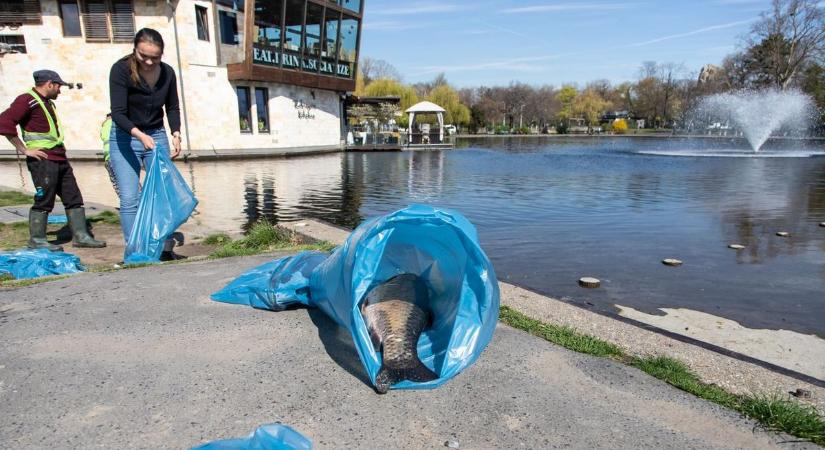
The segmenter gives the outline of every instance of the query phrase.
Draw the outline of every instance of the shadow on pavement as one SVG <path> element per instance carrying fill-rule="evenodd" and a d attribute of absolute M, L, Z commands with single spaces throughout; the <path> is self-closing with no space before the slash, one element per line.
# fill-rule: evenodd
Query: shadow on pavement
<path fill-rule="evenodd" d="M 353 343 L 352 338 L 347 330 L 336 323 L 319 309 L 309 309 L 308 314 L 313 323 L 317 328 L 319 337 L 327 353 L 334 362 L 363 383 L 372 388 L 372 384 L 363 366 Z"/>

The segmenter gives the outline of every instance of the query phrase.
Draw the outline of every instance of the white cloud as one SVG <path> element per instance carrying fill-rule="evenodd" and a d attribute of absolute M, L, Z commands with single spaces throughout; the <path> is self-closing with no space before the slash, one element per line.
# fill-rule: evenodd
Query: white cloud
<path fill-rule="evenodd" d="M 660 42 L 704 33 L 717 30 L 735 27 L 750 23 L 758 19 L 755 18 L 738 21 L 706 27 L 683 33 L 664 36 L 645 41 L 627 45 L 626 47 L 637 47 L 644 46 Z"/>
<path fill-rule="evenodd" d="M 636 5 L 639 3 L 562 3 L 564 4 L 542 5 L 537 5 L 522 7 L 504 9 L 502 12 L 511 14 L 516 13 L 554 12 L 574 11 L 593 10 L 612 10 L 625 9 Z"/>
<path fill-rule="evenodd" d="M 459 10 L 459 5 L 439 2 L 419 2 L 417 3 L 406 3 L 403 7 L 384 9 L 378 9 L 370 13 L 376 15 L 408 15 L 427 14 L 456 11 Z M 466 6 L 461 9 L 467 9 Z"/>

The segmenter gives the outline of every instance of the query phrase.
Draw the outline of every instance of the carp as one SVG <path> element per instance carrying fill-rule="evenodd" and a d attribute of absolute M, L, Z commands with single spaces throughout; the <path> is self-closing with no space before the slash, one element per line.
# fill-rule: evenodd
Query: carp
<path fill-rule="evenodd" d="M 375 378 L 375 389 L 380 394 L 386 393 L 393 384 L 405 380 L 416 382 L 425 382 L 434 380 L 439 377 L 419 360 L 417 348 L 418 340 L 422 333 L 432 322 L 432 315 L 428 307 L 429 297 L 427 285 L 418 276 L 411 274 L 401 274 L 370 290 L 361 306 L 361 311 L 370 334 L 374 349 L 382 353 L 382 364 Z"/>

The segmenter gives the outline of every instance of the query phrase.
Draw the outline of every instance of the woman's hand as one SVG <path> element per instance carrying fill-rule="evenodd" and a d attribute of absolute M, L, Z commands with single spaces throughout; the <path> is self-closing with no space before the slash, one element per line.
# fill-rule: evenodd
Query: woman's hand
<path fill-rule="evenodd" d="M 38 160 L 43 160 L 48 158 L 47 154 L 42 150 L 44 149 L 36 148 L 34 149 L 25 149 L 24 152 L 25 156 L 34 158 Z"/>
<path fill-rule="evenodd" d="M 170 158 L 173 159 L 180 155 L 181 149 L 181 137 L 179 133 L 174 133 L 172 137 L 172 148 L 170 154 Z"/>
<path fill-rule="evenodd" d="M 146 134 L 141 132 L 137 137 L 143 145 L 146 150 L 154 150 L 155 148 L 155 143 L 154 139 L 150 136 Z"/>

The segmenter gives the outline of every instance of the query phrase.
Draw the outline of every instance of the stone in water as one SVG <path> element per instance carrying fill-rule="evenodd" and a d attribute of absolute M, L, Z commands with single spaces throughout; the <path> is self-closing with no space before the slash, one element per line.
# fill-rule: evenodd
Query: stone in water
<path fill-rule="evenodd" d="M 780 237 L 788 237 L 791 235 L 788 232 L 781 231 L 776 233 L 776 235 Z"/>
<path fill-rule="evenodd" d="M 600 280 L 596 278 L 590 277 L 583 277 L 578 280 L 578 284 L 582 287 L 589 288 L 598 288 L 600 285 Z"/>
<path fill-rule="evenodd" d="M 670 266 L 679 266 L 683 264 L 683 262 L 682 261 L 677 259 L 667 258 L 662 261 L 663 264 Z"/>
<path fill-rule="evenodd" d="M 728 247 L 731 249 L 740 250 L 745 248 L 745 246 L 740 244 L 730 244 Z"/>
<path fill-rule="evenodd" d="M 822 222 L 820 223 L 819 224 L 820 227 L 825 227 L 825 222 Z"/>

